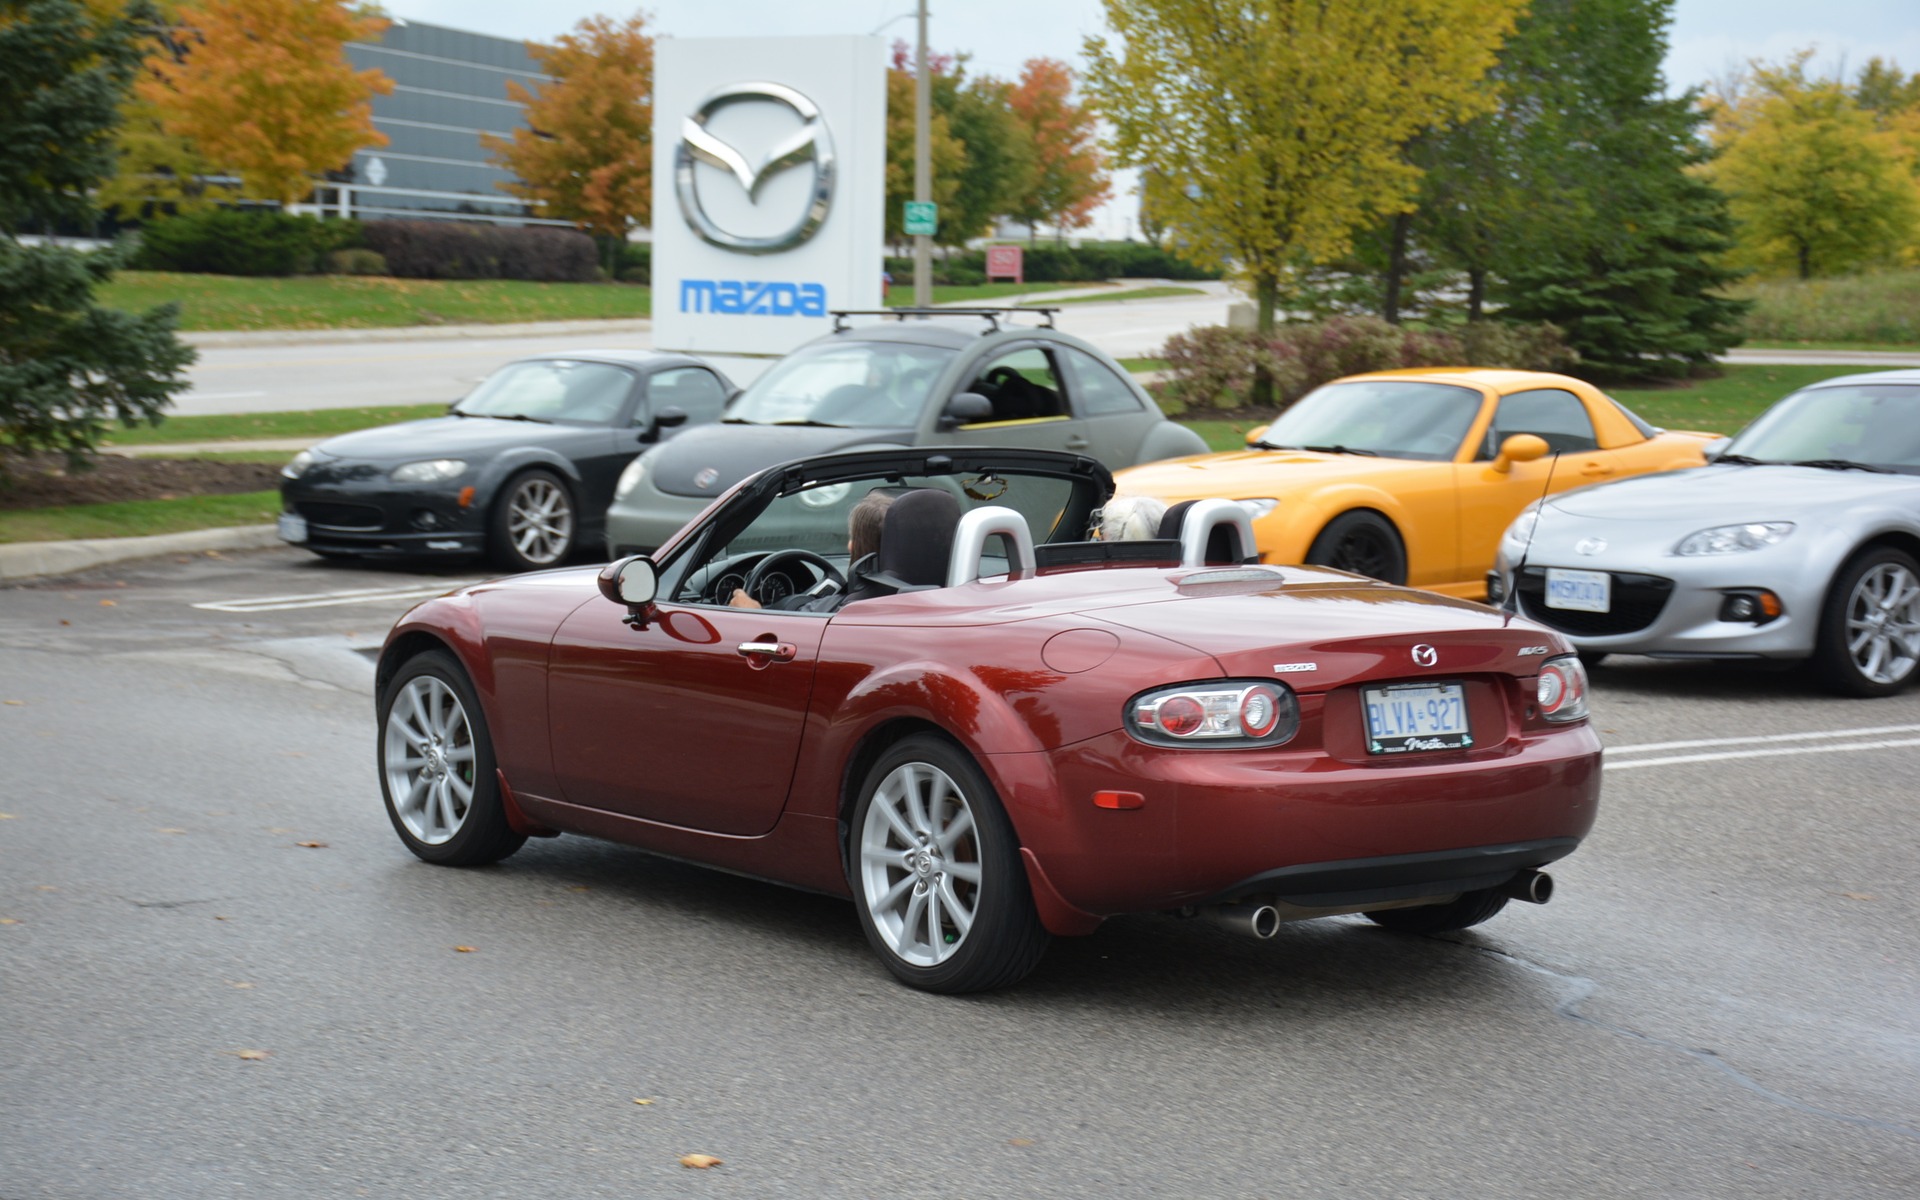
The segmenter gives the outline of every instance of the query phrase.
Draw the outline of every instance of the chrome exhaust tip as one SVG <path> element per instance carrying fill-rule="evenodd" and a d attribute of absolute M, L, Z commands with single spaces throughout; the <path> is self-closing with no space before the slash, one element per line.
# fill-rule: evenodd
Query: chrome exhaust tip
<path fill-rule="evenodd" d="M 1540 871 L 1528 869 L 1521 872 L 1501 887 L 1500 892 L 1507 897 L 1535 904 L 1546 904 L 1554 892 L 1554 884 L 1550 875 Z"/>
<path fill-rule="evenodd" d="M 1210 922 L 1229 931 L 1263 940 L 1271 939 L 1277 932 L 1281 922 L 1278 910 L 1271 904 L 1242 903 L 1214 906 L 1203 909 L 1200 914 Z"/>

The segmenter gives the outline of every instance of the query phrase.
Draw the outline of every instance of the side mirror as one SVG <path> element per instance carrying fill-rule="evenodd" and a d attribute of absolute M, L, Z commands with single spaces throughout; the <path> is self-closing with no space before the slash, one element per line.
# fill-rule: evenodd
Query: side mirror
<path fill-rule="evenodd" d="M 603 596 L 613 602 L 625 605 L 629 611 L 628 621 L 637 628 L 644 628 L 654 604 L 658 583 L 657 568 L 650 558 L 637 555 L 613 561 L 601 569 L 597 577 L 597 584 Z"/>
<path fill-rule="evenodd" d="M 961 392 L 951 398 L 943 410 L 939 422 L 941 430 L 948 430 L 958 426 L 990 420 L 994 413 L 992 401 L 980 394 L 971 392 Z"/>
<path fill-rule="evenodd" d="M 1263 440 L 1270 426 L 1266 424 L 1261 424 L 1248 430 L 1245 435 L 1245 443 L 1249 446 L 1255 446 Z"/>
<path fill-rule="evenodd" d="M 668 405 L 661 408 L 655 416 L 652 423 L 653 427 L 657 429 L 664 429 L 676 427 L 685 424 L 689 418 L 689 414 L 681 407 Z"/>
<path fill-rule="evenodd" d="M 1492 470 L 1502 473 L 1510 472 L 1514 463 L 1535 461 L 1551 452 L 1548 443 L 1538 435 L 1528 434 L 1514 434 L 1505 439 L 1500 446 L 1498 455 L 1491 464 Z"/>

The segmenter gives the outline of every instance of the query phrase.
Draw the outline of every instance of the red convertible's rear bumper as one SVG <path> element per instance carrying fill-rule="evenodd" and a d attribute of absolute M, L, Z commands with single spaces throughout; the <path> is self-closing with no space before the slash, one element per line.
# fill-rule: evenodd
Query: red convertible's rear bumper
<path fill-rule="evenodd" d="M 1099 917 L 1272 895 L 1303 906 L 1341 907 L 1495 886 L 1525 868 L 1542 866 L 1568 854 L 1594 825 L 1600 784 L 1601 746 L 1589 727 L 1582 725 L 1526 735 L 1482 752 L 1346 762 L 1314 749 L 1261 751 L 1168 749 L 1144 745 L 1118 732 L 1047 753 L 988 756 L 987 763 L 1027 852 L 1038 904 L 1055 932 L 1086 932 L 1073 912 Z M 1102 807 L 1094 795 L 1114 791 L 1137 794 L 1138 807 Z"/>

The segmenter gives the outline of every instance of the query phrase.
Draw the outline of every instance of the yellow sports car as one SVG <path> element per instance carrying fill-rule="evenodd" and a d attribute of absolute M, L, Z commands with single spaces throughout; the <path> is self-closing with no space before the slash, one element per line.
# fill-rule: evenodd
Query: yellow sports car
<path fill-rule="evenodd" d="M 1502 369 L 1445 368 L 1389 371 L 1341 378 L 1306 395 L 1271 425 L 1251 431 L 1245 450 L 1158 461 L 1117 472 L 1116 491 L 1179 501 L 1214 497 L 1236 500 L 1250 512 L 1262 562 L 1323 565 L 1462 597 L 1481 598 L 1502 532 L 1523 509 L 1546 494 L 1622 477 L 1700 465 L 1717 434 L 1658 430 L 1589 384 L 1563 375 Z"/>

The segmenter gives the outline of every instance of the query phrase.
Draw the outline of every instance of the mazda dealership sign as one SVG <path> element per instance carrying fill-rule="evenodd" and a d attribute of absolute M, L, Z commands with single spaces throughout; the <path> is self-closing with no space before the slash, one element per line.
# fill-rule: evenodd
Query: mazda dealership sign
<path fill-rule="evenodd" d="M 885 73 L 883 45 L 877 38 L 836 37 L 764 39 L 661 39 L 656 48 L 653 258 L 655 345 L 663 349 L 761 355 L 779 355 L 827 328 L 829 308 L 873 308 L 880 304 L 884 170 Z"/>

